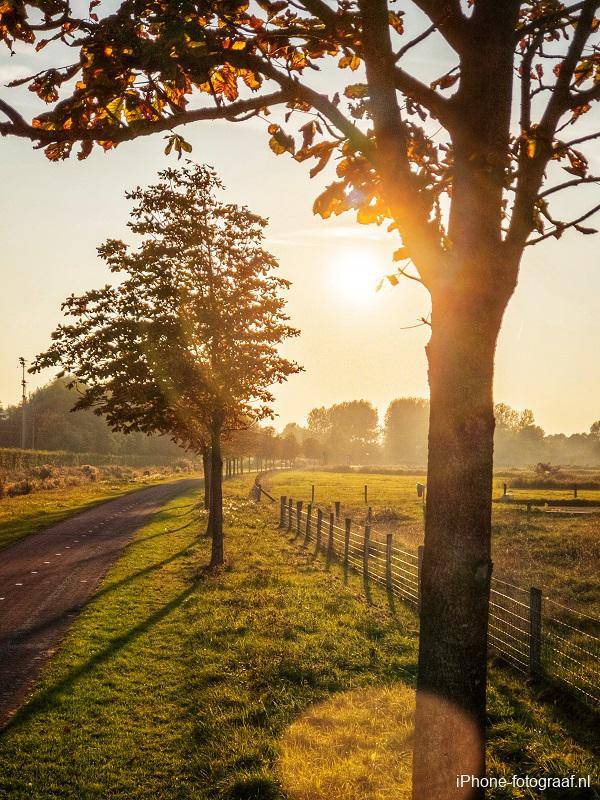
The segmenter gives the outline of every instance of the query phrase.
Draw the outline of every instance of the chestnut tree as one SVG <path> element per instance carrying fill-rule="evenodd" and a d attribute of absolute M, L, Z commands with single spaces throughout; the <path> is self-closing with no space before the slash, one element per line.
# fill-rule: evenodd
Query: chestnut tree
<path fill-rule="evenodd" d="M 55 160 L 68 157 L 77 142 L 79 158 L 85 158 L 95 143 L 108 150 L 125 141 L 162 131 L 177 151 L 187 148 L 180 126 L 204 120 L 263 118 L 272 151 L 311 164 L 311 176 L 335 174 L 314 202 L 314 212 L 324 217 L 354 210 L 360 223 L 385 224 L 397 241 L 395 283 L 401 275 L 422 282 L 431 295 L 431 337 L 427 348 L 430 390 L 429 450 L 413 790 L 416 800 L 442 800 L 455 795 L 455 774 L 484 774 L 487 629 L 490 581 L 491 507 L 494 417 L 492 390 L 495 348 L 505 310 L 516 286 L 524 249 L 550 237 L 594 232 L 585 222 L 600 206 L 593 203 L 566 219 L 557 210 L 556 197 L 599 179 L 589 171 L 587 153 L 600 134 L 597 111 L 600 95 L 599 0 L 405 0 L 201 0 L 123 0 L 113 13 L 102 14 L 98 0 L 94 0 L 85 19 L 76 19 L 65 2 L 3 0 L 0 31 L 7 42 L 61 40 L 74 55 L 24 81 L 50 108 L 30 122 L 13 105 L 0 100 L 1 133 L 28 138 Z M 451 66 L 431 82 L 406 64 L 437 39 L 453 57 Z M 459 746 L 464 728 L 474 729 L 472 753 L 467 758 Z"/>

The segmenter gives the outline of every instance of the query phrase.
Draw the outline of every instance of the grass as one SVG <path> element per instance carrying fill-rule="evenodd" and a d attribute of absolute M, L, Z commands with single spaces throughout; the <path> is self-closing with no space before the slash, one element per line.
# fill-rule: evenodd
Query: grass
<path fill-rule="evenodd" d="M 600 594 L 597 577 L 597 566 L 600 560 L 600 540 L 597 533 L 599 517 L 593 515 L 569 516 L 533 511 L 529 517 L 523 508 L 495 503 L 493 509 L 493 550 L 494 574 L 526 588 L 536 585 L 561 603 L 597 617 L 600 613 Z M 337 499 L 342 502 L 342 516 L 351 516 L 357 525 L 363 526 L 368 505 L 372 507 L 374 531 L 393 532 L 395 540 L 400 546 L 415 550 L 423 540 L 423 506 L 416 494 L 415 483 L 425 481 L 425 476 L 381 475 L 377 474 L 315 471 L 294 471 L 275 474 L 269 477 L 268 490 L 275 496 L 285 495 L 308 502 L 311 498 L 311 485 L 315 485 L 315 503 L 326 509 Z M 498 497 L 502 491 L 502 479 L 495 479 L 495 493 Z M 364 484 L 368 485 L 368 504 L 364 502 Z M 536 490 L 536 494 L 544 494 L 544 490 Z"/>
<path fill-rule="evenodd" d="M 200 535 L 204 515 L 195 508 L 195 491 L 171 501 L 136 537 L 74 625 L 47 668 L 34 695 L 0 738 L 0 796 L 16 800 L 281 800 L 402 800 L 408 776 L 412 695 L 416 665 L 417 620 L 411 611 L 400 606 L 390 614 L 383 595 L 374 586 L 370 606 L 355 575 L 345 586 L 337 566 L 330 570 L 276 530 L 273 506 L 249 507 L 246 499 L 250 478 L 242 477 L 225 484 L 228 567 L 217 574 L 204 571 L 210 543 Z M 493 669 L 490 696 L 490 761 L 495 772 L 589 774 L 594 768 L 592 717 L 581 708 L 542 701 L 510 673 Z M 589 800 L 598 794 L 569 794 L 569 800 Z M 504 793 L 497 800 L 535 795 Z"/>
<path fill-rule="evenodd" d="M 0 503 L 0 549 L 27 535 L 34 533 L 67 517 L 90 508 L 102 502 L 149 485 L 172 480 L 179 476 L 174 475 L 167 478 L 137 478 L 134 482 L 130 480 L 116 480 L 108 482 L 92 482 L 66 488 L 58 488 L 30 494 L 1 498 Z"/>

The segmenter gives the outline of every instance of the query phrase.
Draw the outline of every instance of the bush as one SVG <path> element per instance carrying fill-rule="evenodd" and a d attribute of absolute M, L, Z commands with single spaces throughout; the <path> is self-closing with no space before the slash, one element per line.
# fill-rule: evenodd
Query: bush
<path fill-rule="evenodd" d="M 86 464 L 81 466 L 81 473 L 88 479 L 93 482 L 97 480 L 100 474 L 100 470 L 98 468 L 88 464 Z"/>
<path fill-rule="evenodd" d="M 25 480 L 18 481 L 8 485 L 7 493 L 10 497 L 21 495 L 26 495 L 31 493 L 33 486 L 29 479 L 23 479 Z"/>

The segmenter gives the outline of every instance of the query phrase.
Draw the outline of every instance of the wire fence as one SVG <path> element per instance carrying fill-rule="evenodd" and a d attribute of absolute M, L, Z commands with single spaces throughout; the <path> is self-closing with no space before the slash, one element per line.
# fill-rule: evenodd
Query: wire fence
<path fill-rule="evenodd" d="M 600 620 L 562 605 L 548 597 L 537 587 L 523 588 L 493 576 L 491 583 L 488 634 L 490 651 L 524 674 L 552 681 L 574 692 L 577 696 L 593 706 L 600 706 Z M 372 527 L 368 516 L 364 526 L 359 528 L 350 518 L 340 519 L 338 503 L 336 507 L 338 514 L 290 498 L 280 497 L 280 528 L 291 534 L 306 547 L 314 543 L 315 553 L 325 555 L 328 564 L 336 560 L 346 571 L 351 569 L 362 574 L 367 587 L 371 581 L 385 587 L 391 604 L 395 598 L 403 600 L 418 611 L 420 603 L 420 580 L 423 546 L 414 552 L 399 547 L 393 540 L 393 534 L 378 532 Z"/>

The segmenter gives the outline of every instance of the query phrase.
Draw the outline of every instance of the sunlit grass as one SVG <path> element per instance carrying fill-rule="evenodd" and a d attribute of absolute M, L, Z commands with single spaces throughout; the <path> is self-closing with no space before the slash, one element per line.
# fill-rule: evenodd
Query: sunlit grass
<path fill-rule="evenodd" d="M 75 513 L 85 510 L 101 502 L 136 490 L 145 486 L 168 481 L 181 476 L 159 477 L 137 477 L 133 480 L 116 480 L 87 483 L 71 487 L 64 487 L 12 497 L 5 497 L 0 500 L 0 549 L 16 540 L 56 523 Z"/>
<path fill-rule="evenodd" d="M 374 588 L 368 605 L 360 578 L 351 575 L 347 587 L 337 565 L 330 570 L 276 528 L 276 509 L 269 503 L 254 508 L 246 499 L 252 475 L 225 484 L 227 567 L 218 573 L 205 573 L 210 547 L 203 535 L 204 513 L 196 510 L 197 490 L 171 501 L 136 537 L 77 620 L 47 668 L 32 699 L 0 738 L 0 797 L 15 800 L 346 800 L 403 800 L 410 763 L 410 710 L 417 663 L 417 621 L 414 612 L 398 604 L 394 615 L 388 610 L 385 595 Z M 558 774 L 586 774 L 594 769 L 594 727 L 592 717 L 574 703 L 560 702 L 554 695 L 539 699 L 513 672 L 493 668 L 490 695 L 490 762 L 494 771 L 539 773 L 548 767 Z"/>
<path fill-rule="evenodd" d="M 599 516 L 562 516 L 535 511 L 528 515 L 523 508 L 495 503 L 493 509 L 493 552 L 494 574 L 527 589 L 531 586 L 540 587 L 555 600 L 590 614 L 600 614 L 600 591 L 597 578 L 597 565 L 600 560 Z M 414 550 L 423 542 L 424 522 L 422 503 L 416 495 L 416 482 L 424 482 L 424 476 L 314 471 L 296 471 L 270 474 L 267 480 L 269 491 L 278 499 L 281 494 L 309 503 L 315 485 L 315 504 L 326 510 L 332 509 L 336 500 L 341 501 L 341 515 L 351 517 L 360 530 L 364 524 L 368 506 L 373 510 L 373 531 L 392 532 L 398 546 Z M 368 503 L 364 502 L 364 484 L 368 487 Z"/>
<path fill-rule="evenodd" d="M 402 685 L 389 686 L 377 686 L 335 695 L 329 701 L 312 706 L 285 731 L 281 744 L 280 774 L 285 791 L 292 800 L 323 800 L 330 797 L 339 800 L 406 800 L 410 799 L 414 697 L 414 690 Z"/>

